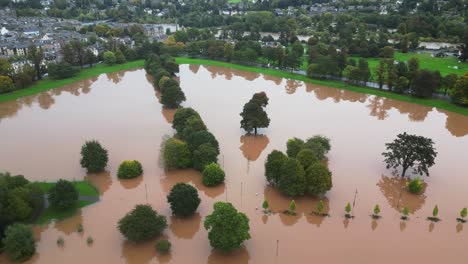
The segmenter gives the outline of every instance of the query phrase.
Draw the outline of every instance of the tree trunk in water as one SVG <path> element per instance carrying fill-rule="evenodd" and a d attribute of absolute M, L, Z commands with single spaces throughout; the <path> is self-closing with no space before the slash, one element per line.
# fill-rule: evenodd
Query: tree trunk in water
<path fill-rule="evenodd" d="M 402 176 L 404 179 L 406 172 L 407 168 L 404 167 L 402 172 Z"/>

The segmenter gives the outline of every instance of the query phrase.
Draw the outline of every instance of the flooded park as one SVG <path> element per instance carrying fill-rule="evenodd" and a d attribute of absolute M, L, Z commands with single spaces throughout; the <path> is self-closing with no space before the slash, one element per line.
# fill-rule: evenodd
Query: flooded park
<path fill-rule="evenodd" d="M 171 124 L 175 111 L 162 108 L 150 76 L 142 69 L 106 74 L 32 96 L 0 104 L 0 168 L 34 181 L 78 180 L 87 179 L 98 188 L 101 201 L 83 208 L 72 218 L 34 227 L 38 251 L 28 263 L 304 263 L 314 260 L 327 263 L 445 263 L 448 258 L 454 262 L 463 262 L 467 257 L 468 227 L 456 221 L 461 208 L 468 206 L 468 116 L 395 100 L 260 74 L 217 67 L 181 64 L 178 79 L 187 99 L 182 106 L 196 109 L 220 144 L 219 163 L 226 173 L 226 183 L 212 189 L 203 185 L 201 174 L 194 170 L 164 170 L 160 155 L 162 142 L 174 133 Z M 291 199 L 266 184 L 264 164 L 267 156 L 274 149 L 285 151 L 288 138 L 296 137 L 304 139 L 318 134 L 331 138 L 332 149 L 328 155 L 328 165 L 333 175 L 333 187 L 324 198 L 327 217 L 312 215 L 319 200 L 309 197 L 297 198 L 297 216 L 279 213 L 288 208 Z M 406 191 L 405 182 L 390 169 L 386 169 L 381 153 L 385 151 L 385 145 L 403 131 L 432 138 L 438 153 L 435 164 L 430 170 L 430 177 L 424 177 L 427 186 L 422 194 L 414 195 Z M 228 201 L 250 218 L 250 238 L 241 249 L 225 255 L 211 249 L 203 223 L 216 201 Z M 146 203 L 168 218 L 168 228 L 163 232 L 173 245 L 171 254 L 160 256 L 154 248 L 155 240 L 139 244 L 127 242 L 117 229 L 117 221 L 136 205 Z M 271 120 L 271 125 L 257 136 L 247 136 L 239 126 L 241 108 L 254 94 L 264 90 L 270 99 L 266 110 Z M 173 217 L 165 196 L 177 182 L 189 183 L 199 190 L 201 203 L 196 214 L 186 220 Z M 109 151 L 109 162 L 106 173 L 87 175 L 79 162 L 81 145 L 88 139 L 97 139 Z M 119 163 L 130 159 L 140 160 L 144 168 L 144 176 L 131 180 L 119 180 L 116 175 Z M 426 220 L 436 204 L 439 208 L 442 221 L 435 223 Z M 344 205 L 354 201 L 354 219 L 344 219 Z M 382 218 L 377 220 L 370 218 L 374 204 L 380 204 Z M 266 198 L 275 214 L 264 215 L 261 206 Z M 400 221 L 402 207 L 409 207 L 410 221 Z M 58 237 L 64 237 L 64 246 L 60 247 L 56 242 Z M 92 246 L 85 243 L 88 236 L 95 238 Z M 83 233 L 76 232 L 76 226 L 81 223 L 84 229 Z M 3 255 L 0 262 L 9 262 Z"/>

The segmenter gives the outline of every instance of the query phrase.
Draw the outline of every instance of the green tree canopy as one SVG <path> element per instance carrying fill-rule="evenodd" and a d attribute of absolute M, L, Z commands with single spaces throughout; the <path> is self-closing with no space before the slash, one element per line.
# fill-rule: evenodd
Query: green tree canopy
<path fill-rule="evenodd" d="M 192 155 L 186 143 L 180 140 L 173 138 L 169 138 L 165 143 L 163 149 L 163 157 L 164 165 L 167 169 L 176 168 L 189 168 L 192 164 L 192 160 L 191 155 Z"/>
<path fill-rule="evenodd" d="M 135 178 L 143 174 L 143 170 L 142 166 L 140 162 L 136 160 L 124 160 L 119 166 L 117 174 L 118 178 L 123 179 L 128 179 Z"/>
<path fill-rule="evenodd" d="M 217 202 L 213 206 L 214 212 L 207 216 L 204 223 L 205 228 L 208 232 L 208 236 L 211 246 L 224 252 L 228 252 L 240 248 L 240 247 L 244 241 L 250 239 L 250 233 L 249 220 L 245 214 L 237 211 L 231 203 Z"/>
<path fill-rule="evenodd" d="M 149 240 L 154 238 L 162 233 L 162 232 L 167 226 L 166 218 L 164 216 L 160 215 L 149 205 L 136 205 L 134 209 L 128 213 L 122 218 L 118 221 L 118 228 L 122 234 L 130 241 L 137 242 Z"/>
<path fill-rule="evenodd" d="M 318 197 L 323 196 L 326 192 L 332 188 L 332 174 L 326 166 L 318 162 L 311 165 L 305 172 L 306 189 L 306 193 Z"/>
<path fill-rule="evenodd" d="M 206 130 L 201 130 L 190 134 L 187 138 L 187 144 L 190 150 L 193 151 L 198 148 L 201 144 L 207 143 L 211 145 L 216 148 L 217 152 L 219 152 L 219 144 L 213 134 Z"/>
<path fill-rule="evenodd" d="M 381 154 L 385 157 L 385 161 L 387 164 L 387 168 L 397 168 L 401 166 L 403 168 L 402 173 L 402 177 L 404 177 L 408 168 L 413 167 L 415 172 L 421 175 L 425 174 L 429 176 L 428 168 L 435 164 L 435 160 L 437 153 L 434 148 L 432 139 L 421 136 L 407 134 L 407 132 L 397 135 L 397 139 L 390 143 L 385 143 L 387 151 Z"/>
<path fill-rule="evenodd" d="M 175 108 L 179 107 L 182 102 L 186 100 L 185 94 L 184 93 L 179 86 L 172 85 L 174 86 L 171 86 L 165 87 L 161 97 L 161 102 L 165 108 Z"/>
<path fill-rule="evenodd" d="M 99 142 L 95 140 L 87 141 L 84 144 L 81 149 L 81 153 L 82 159 L 81 157 L 80 163 L 82 167 L 87 169 L 88 173 L 95 173 L 100 172 L 104 170 L 107 164 L 108 160 L 108 155 L 107 150 L 102 147 Z"/>
<path fill-rule="evenodd" d="M 201 119 L 200 115 L 192 108 L 189 107 L 185 108 L 180 108 L 176 110 L 173 121 L 172 126 L 176 131 L 179 135 L 180 134 L 182 133 L 185 127 L 186 122 L 189 118 L 194 116 L 200 119 Z"/>
<path fill-rule="evenodd" d="M 293 158 L 288 158 L 281 167 L 280 172 L 281 175 L 278 184 L 278 189 L 285 194 L 289 196 L 300 196 L 304 194 L 306 185 L 305 178 L 305 173 L 302 165 L 297 159 Z"/>
<path fill-rule="evenodd" d="M 167 195 L 167 200 L 170 205 L 172 211 L 174 215 L 182 217 L 186 217 L 194 214 L 198 207 L 201 201 L 198 194 L 197 190 L 192 186 L 188 184 L 184 183 L 177 183 L 171 190 L 168 196 Z"/>
<path fill-rule="evenodd" d="M 70 182 L 66 180 L 61 179 L 48 191 L 48 199 L 51 206 L 60 210 L 65 210 L 71 208 L 77 201 L 79 197 L 78 191 L 74 185 Z"/>
<path fill-rule="evenodd" d="M 269 183 L 274 185 L 278 184 L 281 177 L 281 168 L 285 162 L 288 158 L 283 152 L 277 150 L 273 150 L 267 157 L 267 159 L 265 165 L 265 172 L 266 178 Z"/>
<path fill-rule="evenodd" d="M 456 81 L 454 86 L 450 93 L 451 97 L 454 101 L 455 102 L 460 104 L 467 105 L 468 103 L 468 72 L 465 72 L 463 76 L 462 76 Z"/>
<path fill-rule="evenodd" d="M 270 120 L 267 115 L 267 114 L 263 108 L 268 104 L 268 99 L 265 93 L 261 92 L 254 95 L 252 99 L 247 103 L 244 106 L 243 110 L 240 114 L 242 118 L 241 123 L 241 127 L 249 133 L 254 132 L 256 136 L 257 133 L 257 128 L 265 128 L 269 126 Z"/>
<path fill-rule="evenodd" d="M 2 241 L 5 251 L 11 260 L 20 262 L 25 261 L 32 257 L 36 250 L 36 248 L 32 228 L 26 225 L 18 223 L 16 223 L 7 227 L 5 232 L 5 236 Z"/>
<path fill-rule="evenodd" d="M 295 158 L 300 151 L 304 148 L 304 141 L 298 138 L 292 138 L 287 141 L 287 150 L 286 152 L 289 158 Z"/>
<path fill-rule="evenodd" d="M 213 187 L 211 186 L 216 186 L 224 182 L 225 177 L 225 173 L 220 166 L 216 163 L 211 163 L 207 165 L 206 165 L 202 172 L 203 178 L 203 184 L 206 186 Z"/>
<path fill-rule="evenodd" d="M 199 171 L 203 171 L 205 167 L 209 164 L 218 162 L 217 161 L 217 157 L 219 154 L 215 147 L 214 148 L 211 144 L 205 143 L 201 145 L 193 152 L 192 158 L 193 162 L 193 167 Z"/>

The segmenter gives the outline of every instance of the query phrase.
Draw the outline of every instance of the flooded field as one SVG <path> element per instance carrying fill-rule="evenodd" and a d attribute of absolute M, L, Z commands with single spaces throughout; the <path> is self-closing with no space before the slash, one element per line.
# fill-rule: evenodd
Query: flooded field
<path fill-rule="evenodd" d="M 199 172 L 187 170 L 165 172 L 160 162 L 160 146 L 165 137 L 174 133 L 171 126 L 174 111 L 162 109 L 150 79 L 143 70 L 112 73 L 15 101 L 0 104 L 0 168 L 33 180 L 52 181 L 59 179 L 88 179 L 97 186 L 101 194 L 100 202 L 82 209 L 74 218 L 35 228 L 38 244 L 37 253 L 29 263 L 298 263 L 317 261 L 326 263 L 463 263 L 468 257 L 468 225 L 458 224 L 455 220 L 462 207 L 468 206 L 468 117 L 408 103 L 258 74 L 213 67 L 183 65 L 179 75 L 182 88 L 188 98 L 184 104 L 197 110 L 220 144 L 219 162 L 226 171 L 226 184 L 215 188 L 204 187 Z M 331 138 L 332 147 L 328 163 L 333 175 L 333 189 L 326 194 L 325 207 L 331 217 L 321 218 L 311 214 L 318 201 L 311 198 L 296 199 L 298 216 L 279 214 L 264 216 L 261 210 L 262 200 L 267 199 L 273 211 L 286 210 L 291 200 L 265 184 L 264 160 L 273 149 L 285 150 L 287 138 L 295 137 L 305 138 L 321 133 Z M 381 156 L 385 143 L 394 139 L 397 134 L 404 131 L 432 138 L 439 154 L 427 180 L 428 186 L 423 195 L 415 196 L 404 191 L 404 182 L 387 170 Z M 252 237 L 243 248 L 229 255 L 223 255 L 211 249 L 203 223 L 205 216 L 211 213 L 213 202 L 227 200 L 249 216 Z M 160 213 L 167 216 L 169 226 L 164 233 L 174 246 L 171 255 L 159 256 L 155 250 L 155 241 L 137 245 L 125 241 L 117 229 L 117 221 L 135 205 L 148 202 Z M 265 91 L 270 99 L 267 111 L 271 119 L 270 128 L 260 130 L 263 136 L 251 137 L 245 136 L 239 125 L 242 108 L 255 92 Z M 188 182 L 198 189 L 202 200 L 197 214 L 188 219 L 173 218 L 165 197 L 176 182 Z M 80 146 L 88 139 L 98 139 L 109 151 L 108 173 L 88 176 L 79 164 Z M 117 166 L 126 159 L 138 159 L 144 166 L 144 176 L 133 180 L 119 180 L 116 176 Z M 346 203 L 352 201 L 357 190 L 355 219 L 345 220 L 343 216 Z M 435 224 L 426 220 L 436 203 L 439 207 L 441 222 Z M 373 206 L 379 203 L 383 218 L 374 221 L 370 216 Z M 399 219 L 402 206 L 409 206 L 411 221 L 403 222 Z M 61 248 L 55 243 L 61 235 L 66 244 Z M 76 233 L 78 223 L 83 223 L 84 234 Z M 93 236 L 94 244 L 88 246 L 85 239 Z"/>

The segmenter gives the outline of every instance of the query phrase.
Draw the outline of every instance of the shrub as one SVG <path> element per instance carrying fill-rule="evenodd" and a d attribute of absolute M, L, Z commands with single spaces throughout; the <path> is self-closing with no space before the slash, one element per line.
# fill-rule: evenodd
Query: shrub
<path fill-rule="evenodd" d="M 319 160 L 311 149 L 303 149 L 297 154 L 297 158 L 298 160 L 303 166 L 305 170 L 312 165 L 318 162 Z"/>
<path fill-rule="evenodd" d="M 171 247 L 171 243 L 167 240 L 161 240 L 156 243 L 156 249 L 159 253 L 163 254 L 167 254 L 170 251 Z"/>
<path fill-rule="evenodd" d="M 16 223 L 7 227 L 5 232 L 5 236 L 2 241 L 6 254 L 14 261 L 23 261 L 27 260 L 33 256 L 36 250 L 35 245 L 32 228 L 23 224 Z"/>
<path fill-rule="evenodd" d="M 316 209 L 318 214 L 321 215 L 323 214 L 324 208 L 324 204 L 322 200 L 320 200 L 317 205 L 317 208 Z"/>
<path fill-rule="evenodd" d="M 56 208 L 60 210 L 70 209 L 77 201 L 79 197 L 78 191 L 72 183 L 66 180 L 61 179 L 48 191 L 48 199 L 51 206 Z"/>
<path fill-rule="evenodd" d="M 282 166 L 280 170 L 280 178 L 278 184 L 278 189 L 285 194 L 289 196 L 299 196 L 304 194 L 305 190 L 305 176 L 304 170 L 302 166 L 297 159 L 293 158 L 287 158 L 287 159 Z"/>
<path fill-rule="evenodd" d="M 351 213 L 352 208 L 349 202 L 348 202 L 345 207 L 345 216 L 349 218 L 350 217 L 351 217 L 350 213 Z"/>
<path fill-rule="evenodd" d="M 71 65 L 67 63 L 49 63 L 47 70 L 48 68 L 49 77 L 52 79 L 61 79 L 70 78 L 74 76 L 79 72 L 79 68 Z"/>
<path fill-rule="evenodd" d="M 289 205 L 289 212 L 294 215 L 297 213 L 295 213 L 296 207 L 296 205 L 295 200 L 292 200 Z"/>
<path fill-rule="evenodd" d="M 205 167 L 206 166 L 211 163 L 216 163 L 217 161 L 217 157 L 219 153 L 217 151 L 213 146 L 207 143 L 205 143 L 201 145 L 194 151 L 192 156 L 193 160 L 193 167 L 199 171 L 203 171 Z"/>
<path fill-rule="evenodd" d="M 129 240 L 135 242 L 144 241 L 152 239 L 160 234 L 167 226 L 166 218 L 160 215 L 148 205 L 137 205 L 134 209 L 125 215 L 118 223 L 118 228 L 121 233 Z"/>
<path fill-rule="evenodd" d="M 0 76 L 0 93 L 5 93 L 13 91 L 15 88 L 15 86 L 12 79 L 10 77 L 6 76 Z"/>
<path fill-rule="evenodd" d="M 250 239 L 249 229 L 250 231 L 249 220 L 245 214 L 237 211 L 237 210 L 231 203 L 217 202 L 213 205 L 214 210 L 212 214 L 208 215 L 205 219 L 204 224 L 205 229 L 208 231 L 208 237 L 211 246 L 224 252 L 229 252 L 238 248 L 242 245 L 243 241 Z"/>
<path fill-rule="evenodd" d="M 205 167 L 202 174 L 203 174 L 203 184 L 206 186 L 213 187 L 211 186 L 216 186 L 224 182 L 225 177 L 225 173 L 220 166 L 216 163 L 211 163 L 206 166 Z"/>
<path fill-rule="evenodd" d="M 178 108 L 176 112 L 173 120 L 172 127 L 176 130 L 178 134 L 181 134 L 183 130 L 185 127 L 186 122 L 189 118 L 194 116 L 199 118 L 200 119 L 201 119 L 200 115 L 194 109 L 190 108 Z"/>
<path fill-rule="evenodd" d="M 194 214 L 198 207 L 201 201 L 198 194 L 197 190 L 192 186 L 188 184 L 184 183 L 177 183 L 171 190 L 168 196 L 167 195 L 167 200 L 170 205 L 172 211 L 174 215 L 182 217 L 186 217 Z"/>
<path fill-rule="evenodd" d="M 407 183 L 407 187 L 409 191 L 410 192 L 416 194 L 420 193 L 423 189 L 423 184 L 419 177 L 417 177 L 411 180 Z"/>
<path fill-rule="evenodd" d="M 403 217 L 402 215 L 401 219 L 406 220 L 408 219 L 409 212 L 410 212 L 408 208 L 409 207 L 404 207 L 402 210 Z"/>
<path fill-rule="evenodd" d="M 175 108 L 179 107 L 182 102 L 186 100 L 184 92 L 183 92 L 179 86 L 169 86 L 165 88 L 164 87 L 164 92 L 162 94 L 161 98 L 161 102 L 165 108 Z"/>
<path fill-rule="evenodd" d="M 286 152 L 289 158 L 295 158 L 300 151 L 304 148 L 304 141 L 298 138 L 292 138 L 294 139 L 289 139 L 287 142 L 287 150 Z"/>
<path fill-rule="evenodd" d="M 433 210 L 432 214 L 434 218 L 437 218 L 439 211 L 438 206 L 436 205 Z"/>
<path fill-rule="evenodd" d="M 283 165 L 288 158 L 287 157 L 283 152 L 277 150 L 273 150 L 267 157 L 267 159 L 265 163 L 265 173 L 267 181 L 271 184 L 278 184 L 281 176 L 280 170 Z"/>
<path fill-rule="evenodd" d="M 103 57 L 105 64 L 109 65 L 113 65 L 115 64 L 117 59 L 115 55 L 116 54 L 111 51 L 106 51 L 105 53 L 104 51 Z"/>
<path fill-rule="evenodd" d="M 305 172 L 306 190 L 307 193 L 314 196 L 321 196 L 325 194 L 329 190 L 332 188 L 332 182 L 331 173 L 326 166 L 321 163 L 315 163 L 308 168 Z"/>
<path fill-rule="evenodd" d="M 201 130 L 190 134 L 187 138 L 187 144 L 190 150 L 193 151 L 198 148 L 201 144 L 207 143 L 211 145 L 216 148 L 216 149 L 219 154 L 219 144 L 213 134 L 206 130 Z"/>
<path fill-rule="evenodd" d="M 140 162 L 136 160 L 125 160 L 119 166 L 117 174 L 118 178 L 123 179 L 128 179 L 135 178 L 143 174 L 143 170 L 142 166 Z"/>
<path fill-rule="evenodd" d="M 192 164 L 191 153 L 186 143 L 180 140 L 174 138 L 170 138 L 165 142 L 163 150 L 163 156 L 164 166 L 169 169 L 174 168 L 189 168 Z"/>
<path fill-rule="evenodd" d="M 93 141 L 88 141 L 82 146 L 81 151 L 81 155 L 82 157 L 80 163 L 82 167 L 87 169 L 88 173 L 95 173 L 103 171 L 107 164 L 108 160 L 108 155 L 107 150 L 102 147 L 98 141 L 92 140 Z"/>
<path fill-rule="evenodd" d="M 379 216 L 380 212 L 380 208 L 378 204 L 376 204 L 373 210 L 373 215 L 375 216 Z"/>

